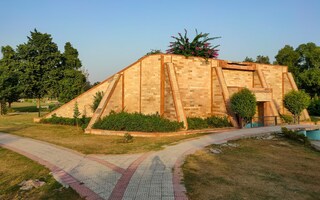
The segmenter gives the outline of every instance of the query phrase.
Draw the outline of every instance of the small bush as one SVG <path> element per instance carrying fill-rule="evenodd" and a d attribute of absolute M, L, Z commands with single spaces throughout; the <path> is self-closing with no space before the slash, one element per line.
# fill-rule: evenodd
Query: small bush
<path fill-rule="evenodd" d="M 128 143 L 133 142 L 133 136 L 131 134 L 127 133 L 125 133 L 123 137 L 124 137 L 124 143 Z"/>
<path fill-rule="evenodd" d="M 183 127 L 183 123 L 181 122 L 171 121 L 167 119 L 161 118 L 158 114 L 146 115 L 139 113 L 128 113 L 123 111 L 118 113 L 112 111 L 109 115 L 98 121 L 93 125 L 93 128 L 108 130 L 125 131 L 130 131 L 153 132 L 166 132 L 177 131 Z"/>
<path fill-rule="evenodd" d="M 209 126 L 206 119 L 204 119 L 196 117 L 191 117 L 193 118 L 187 118 L 188 125 L 188 129 L 192 130 L 197 129 L 204 129 L 209 127 Z"/>
<path fill-rule="evenodd" d="M 215 128 L 230 127 L 231 125 L 227 118 L 228 117 L 224 117 L 212 116 L 204 119 L 196 117 L 191 118 L 187 118 L 188 124 L 188 129 L 192 130 L 195 129 Z"/>
<path fill-rule="evenodd" d="M 41 119 L 41 123 L 49 124 L 53 124 L 68 125 L 75 126 L 77 125 L 77 121 L 78 120 L 78 125 L 82 127 L 82 129 L 85 129 L 90 121 L 92 119 L 87 117 L 86 118 L 83 114 L 82 118 L 77 119 L 73 118 L 71 118 L 59 117 L 54 114 L 51 118 L 47 118 Z"/>
<path fill-rule="evenodd" d="M 95 112 L 95 111 L 98 107 L 103 97 L 104 93 L 101 91 L 99 91 L 94 95 L 94 99 L 92 105 L 90 106 L 93 112 Z"/>
<path fill-rule="evenodd" d="M 304 135 L 294 131 L 290 130 L 285 127 L 282 127 L 281 129 L 282 133 L 284 136 L 285 137 L 292 140 L 297 141 L 301 143 L 302 143 L 307 146 L 311 146 L 311 144 L 308 138 Z"/>
<path fill-rule="evenodd" d="M 284 115 L 280 115 L 280 117 L 282 120 L 283 121 L 286 123 L 291 124 L 293 123 L 293 117 L 292 116 L 283 114 Z"/>

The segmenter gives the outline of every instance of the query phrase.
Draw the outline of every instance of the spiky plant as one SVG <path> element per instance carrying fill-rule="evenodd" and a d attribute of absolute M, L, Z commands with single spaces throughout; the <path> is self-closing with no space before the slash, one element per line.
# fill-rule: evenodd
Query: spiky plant
<path fill-rule="evenodd" d="M 208 37 L 209 33 L 204 33 L 200 32 L 199 34 L 197 30 L 196 31 L 196 35 L 194 39 L 190 42 L 189 38 L 187 36 L 187 31 L 185 28 L 185 33 L 183 37 L 181 33 L 178 33 L 179 37 L 172 36 L 172 38 L 176 40 L 175 41 L 170 43 L 169 47 L 171 48 L 166 51 L 166 52 L 172 54 L 178 54 L 186 56 L 186 57 L 191 56 L 197 56 L 207 58 L 205 59 L 212 58 L 216 58 L 218 57 L 218 53 L 219 49 L 215 49 L 221 45 L 212 46 L 209 41 L 214 40 L 219 38 L 221 37 L 214 37 L 210 38 Z"/>

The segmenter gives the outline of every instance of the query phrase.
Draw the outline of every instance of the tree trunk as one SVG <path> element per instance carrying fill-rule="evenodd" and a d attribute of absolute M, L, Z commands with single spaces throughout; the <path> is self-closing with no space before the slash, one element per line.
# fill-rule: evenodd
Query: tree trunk
<path fill-rule="evenodd" d="M 8 107 L 11 108 L 11 106 L 12 102 L 8 102 Z"/>

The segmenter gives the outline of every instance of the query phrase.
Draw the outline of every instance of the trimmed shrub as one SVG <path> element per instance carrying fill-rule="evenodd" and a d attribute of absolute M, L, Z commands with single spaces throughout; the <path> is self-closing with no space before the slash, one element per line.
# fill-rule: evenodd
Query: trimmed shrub
<path fill-rule="evenodd" d="M 187 119 L 188 125 L 188 129 L 192 130 L 197 129 L 214 128 L 231 127 L 231 125 L 227 118 L 228 117 L 224 117 L 212 116 L 204 119 L 196 117 L 188 118 Z"/>
<path fill-rule="evenodd" d="M 196 117 L 191 117 L 193 118 L 187 118 L 188 125 L 188 129 L 192 130 L 197 129 L 204 129 L 209 127 L 206 119 L 204 119 Z"/>
<path fill-rule="evenodd" d="M 311 146 L 311 144 L 308 138 L 304 135 L 294 131 L 290 130 L 285 127 L 282 127 L 281 129 L 282 133 L 284 136 L 285 137 L 292 140 L 297 141 L 301 143 L 302 143 L 307 146 Z"/>
<path fill-rule="evenodd" d="M 215 116 L 211 116 L 206 119 L 209 127 L 215 128 L 230 127 L 232 126 L 228 120 L 227 117 L 221 117 Z"/>
<path fill-rule="evenodd" d="M 59 117 L 54 114 L 51 118 L 47 118 L 41 119 L 40 123 L 50 124 L 54 124 L 67 125 L 76 126 L 77 124 L 77 119 L 78 121 L 78 125 L 82 127 L 82 129 L 85 129 L 89 123 L 91 119 L 92 118 L 85 117 L 84 114 L 81 118 L 75 119 L 76 118 L 71 118 Z"/>
<path fill-rule="evenodd" d="M 292 90 L 285 95 L 283 100 L 284 106 L 290 112 L 294 115 L 294 122 L 296 122 L 296 118 L 300 116 L 301 112 L 309 106 L 310 102 L 310 98 L 308 94 L 302 91 L 296 91 Z M 298 121 L 299 123 L 299 118 Z"/>
<path fill-rule="evenodd" d="M 256 98 L 255 96 L 249 89 L 245 88 L 240 91 L 236 93 L 233 94 L 230 99 L 231 109 L 237 116 L 243 119 L 246 123 L 250 122 L 253 116 L 255 115 L 256 111 Z"/>
<path fill-rule="evenodd" d="M 123 111 L 118 113 L 111 111 L 109 115 L 98 121 L 93 125 L 93 128 L 100 129 L 108 130 L 123 131 L 129 131 L 152 132 L 168 132 L 177 131 L 184 127 L 182 122 L 173 121 L 160 117 L 158 114 L 146 115 L 139 113 L 128 113 Z"/>

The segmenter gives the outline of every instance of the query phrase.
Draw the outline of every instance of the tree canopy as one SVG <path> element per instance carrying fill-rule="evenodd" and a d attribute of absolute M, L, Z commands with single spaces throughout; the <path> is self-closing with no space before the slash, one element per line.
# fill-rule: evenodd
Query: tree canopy
<path fill-rule="evenodd" d="M 243 62 L 252 62 L 264 64 L 270 64 L 270 61 L 268 56 L 259 55 L 255 58 L 257 59 L 255 61 L 254 59 L 250 57 L 246 57 Z"/>
<path fill-rule="evenodd" d="M 249 89 L 245 88 L 240 91 L 236 93 L 233 94 L 230 99 L 231 110 L 239 117 L 240 117 L 246 121 L 244 122 L 249 122 L 255 114 L 256 112 L 256 98 L 255 96 Z"/>
<path fill-rule="evenodd" d="M 0 61 L 0 99 L 5 102 L 8 102 L 10 108 L 11 103 L 18 100 L 20 96 L 20 88 L 18 84 L 19 82 L 19 71 L 16 64 L 16 53 L 12 47 L 10 46 L 5 46 L 1 48 L 1 50 L 3 57 Z"/>
<path fill-rule="evenodd" d="M 88 84 L 87 77 L 87 73 L 81 69 L 82 65 L 80 60 L 78 51 L 68 42 L 65 44 L 64 53 L 61 54 L 56 43 L 54 43 L 51 35 L 46 33 L 42 33 L 34 29 L 27 38 L 27 42 L 22 44 L 18 45 L 16 51 L 12 47 L 8 46 L 2 47 L 1 51 L 3 55 L 2 59 L 0 61 L 0 99 L 10 103 L 17 100 L 20 96 L 30 98 L 37 98 L 39 103 L 41 98 L 45 96 L 54 97 L 58 97 L 61 102 L 65 102 L 70 100 L 84 92 Z M 39 109 L 39 117 L 40 115 L 40 106 L 38 103 Z"/>
<path fill-rule="evenodd" d="M 294 115 L 294 119 L 296 119 L 297 116 L 300 116 L 301 112 L 309 106 L 310 102 L 310 96 L 306 93 L 303 91 L 296 91 L 292 90 L 285 95 L 283 101 L 285 108 Z"/>
<path fill-rule="evenodd" d="M 303 89 L 312 96 L 316 95 L 320 95 L 320 77 L 319 79 L 320 71 L 320 47 L 313 43 L 309 43 L 300 45 L 295 49 L 288 45 L 278 51 L 278 53 L 275 57 L 278 64 L 283 65 L 287 65 L 290 72 L 292 72 L 299 87 Z"/>

